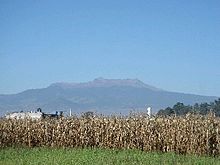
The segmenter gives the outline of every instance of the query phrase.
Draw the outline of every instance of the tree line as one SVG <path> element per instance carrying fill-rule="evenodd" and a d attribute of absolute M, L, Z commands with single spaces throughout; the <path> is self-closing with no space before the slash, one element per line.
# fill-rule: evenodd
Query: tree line
<path fill-rule="evenodd" d="M 204 103 L 199 104 L 197 103 L 192 106 L 190 105 L 184 105 L 184 103 L 178 102 L 171 108 L 172 107 L 168 107 L 164 109 L 159 110 L 157 114 L 157 115 L 162 116 L 166 116 L 175 115 L 179 116 L 182 115 L 186 115 L 187 113 L 191 113 L 196 114 L 205 115 L 211 112 L 215 113 L 216 116 L 220 116 L 220 98 L 213 102 L 207 103 L 206 102 Z"/>

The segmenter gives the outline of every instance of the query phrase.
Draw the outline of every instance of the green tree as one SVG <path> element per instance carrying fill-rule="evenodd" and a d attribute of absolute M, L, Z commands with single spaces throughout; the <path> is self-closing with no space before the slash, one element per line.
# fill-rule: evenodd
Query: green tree
<path fill-rule="evenodd" d="M 160 111 L 159 110 L 157 114 L 160 116 L 165 116 L 174 115 L 175 113 L 173 109 L 169 107 L 167 107 L 167 108 L 163 110 L 162 108 Z"/>
<path fill-rule="evenodd" d="M 178 115 L 184 115 L 190 112 L 192 112 L 192 107 L 188 105 L 186 106 L 182 103 L 179 102 L 177 103 L 173 106 L 173 109 L 177 116 Z"/>
<path fill-rule="evenodd" d="M 214 107 L 212 108 L 214 113 L 217 115 L 215 116 L 220 116 L 220 97 L 219 99 L 214 101 Z"/>
<path fill-rule="evenodd" d="M 206 103 L 201 103 L 200 106 L 200 110 L 199 111 L 201 115 L 205 115 L 209 113 L 211 109 L 211 108 L 210 104 Z"/>

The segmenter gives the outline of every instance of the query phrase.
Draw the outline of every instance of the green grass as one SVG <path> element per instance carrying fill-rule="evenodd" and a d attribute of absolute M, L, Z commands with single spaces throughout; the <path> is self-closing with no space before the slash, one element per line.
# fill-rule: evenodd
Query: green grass
<path fill-rule="evenodd" d="M 148 153 L 137 150 L 121 150 L 99 149 L 60 149 L 38 148 L 7 148 L 3 149 L 0 149 L 0 165 L 66 165 L 70 164 L 79 165 L 83 164 L 84 165 L 89 164 L 101 165 L 105 164 L 110 165 L 134 165 L 138 164 L 155 165 L 220 165 L 220 158 L 205 157 L 201 157 L 192 155 L 182 156 L 184 155 L 179 155 L 172 153 Z"/>

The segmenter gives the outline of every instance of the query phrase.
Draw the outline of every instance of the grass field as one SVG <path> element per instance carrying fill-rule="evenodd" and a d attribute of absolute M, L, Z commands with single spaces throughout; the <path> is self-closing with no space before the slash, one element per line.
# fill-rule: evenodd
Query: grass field
<path fill-rule="evenodd" d="M 150 153 L 144 152 L 137 150 L 121 150 L 99 149 L 60 149 L 38 148 L 6 148 L 4 149 L 0 149 L 0 165 L 63 165 L 70 164 L 79 165 L 83 164 L 84 165 L 89 164 L 89 165 L 93 164 L 102 165 L 100 164 L 119 165 L 127 164 L 129 165 L 133 164 L 160 165 L 220 165 L 220 158 L 204 157 L 200 157 L 192 155 L 185 156 L 183 155 L 179 155 L 171 153 Z"/>

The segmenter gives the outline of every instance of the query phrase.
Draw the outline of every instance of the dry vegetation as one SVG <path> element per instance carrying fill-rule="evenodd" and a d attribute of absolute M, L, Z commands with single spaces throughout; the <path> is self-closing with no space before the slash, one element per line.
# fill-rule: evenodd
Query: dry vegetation
<path fill-rule="evenodd" d="M 97 147 L 106 148 L 129 149 L 138 149 L 146 151 L 155 151 L 170 152 L 168 151 L 184 154 L 197 154 L 201 155 L 205 154 L 212 155 L 219 155 L 220 143 L 220 136 L 219 132 L 220 124 L 220 119 L 213 116 L 214 115 L 204 116 L 196 116 L 191 115 L 184 117 L 160 117 L 152 119 L 145 117 L 139 117 L 135 116 L 129 117 L 90 117 L 86 118 L 80 117 L 57 119 L 49 119 L 37 121 L 35 120 L 12 120 L 0 119 L 0 147 L 17 146 L 26 146 L 33 147 L 37 146 L 58 147 Z"/>

